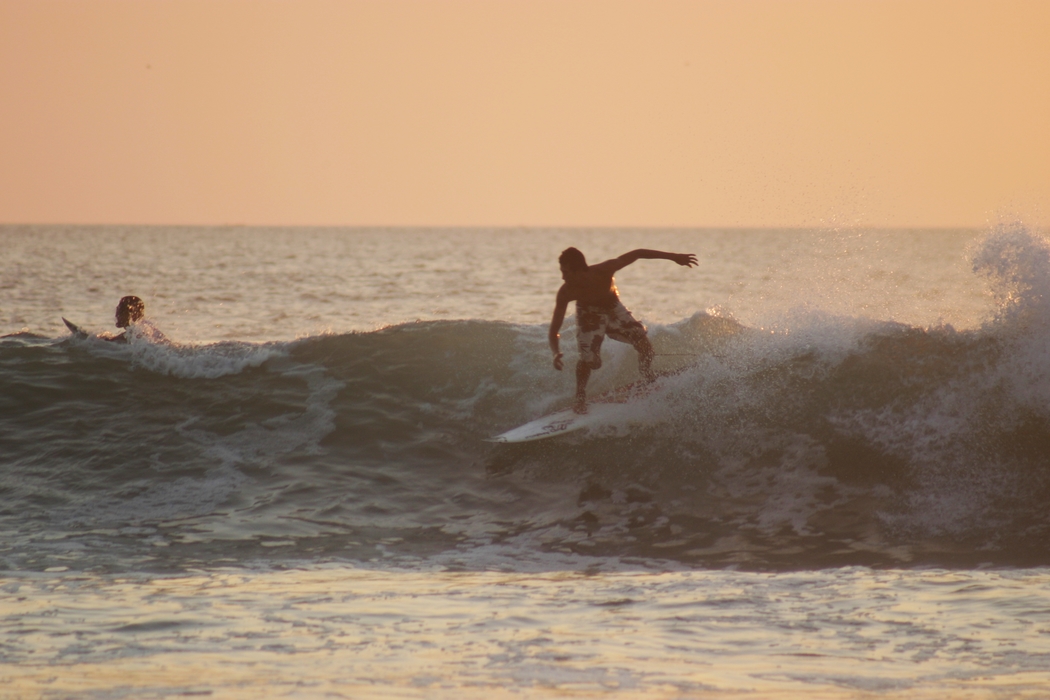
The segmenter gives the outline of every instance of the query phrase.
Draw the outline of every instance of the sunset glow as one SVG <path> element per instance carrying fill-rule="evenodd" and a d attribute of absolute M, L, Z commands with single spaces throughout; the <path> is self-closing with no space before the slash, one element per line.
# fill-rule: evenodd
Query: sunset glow
<path fill-rule="evenodd" d="M 886 226 L 980 226 L 1006 212 L 1038 218 L 1050 199 L 1050 2 L 781 0 L 661 2 L 301 1 L 3 0 L 0 14 L 0 222 L 373 225 L 804 226 L 835 224 Z"/>

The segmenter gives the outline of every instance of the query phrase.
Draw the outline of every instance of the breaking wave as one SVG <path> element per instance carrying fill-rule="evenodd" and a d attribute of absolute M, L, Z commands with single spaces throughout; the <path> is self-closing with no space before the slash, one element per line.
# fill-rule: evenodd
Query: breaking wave
<path fill-rule="evenodd" d="M 184 346 L 138 340 L 122 347 L 99 340 L 14 335 L 0 340 L 0 526 L 7 546 L 0 559 L 8 569 L 157 567 L 175 568 L 220 562 L 276 559 L 432 561 L 461 567 L 524 566 L 554 556 L 582 560 L 779 569 L 847 565 L 1050 565 L 1050 244 L 1022 227 L 1003 227 L 973 251 L 974 271 L 987 279 L 999 312 L 979 329 L 925 328 L 799 309 L 769 328 L 748 327 L 712 309 L 650 330 L 661 370 L 681 370 L 603 429 L 522 445 L 493 445 L 483 439 L 569 403 L 573 374 L 551 369 L 545 327 L 472 320 L 417 322 L 366 333 L 316 336 L 285 343 Z M 592 395 L 636 379 L 634 350 L 607 342 L 605 366 L 592 377 Z"/>

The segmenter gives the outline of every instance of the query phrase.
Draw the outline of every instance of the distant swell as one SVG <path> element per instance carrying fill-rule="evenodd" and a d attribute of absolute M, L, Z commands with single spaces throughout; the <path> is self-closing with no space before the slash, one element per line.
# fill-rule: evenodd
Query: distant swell
<path fill-rule="evenodd" d="M 9 568 L 41 568 L 58 559 L 88 568 L 123 567 L 131 560 L 160 568 L 221 560 L 439 558 L 444 562 L 521 562 L 550 554 L 755 568 L 808 568 L 839 565 L 1050 565 L 1050 247 L 1024 229 L 1008 228 L 991 235 L 974 254 L 974 271 L 989 277 L 1001 312 L 981 329 L 919 328 L 800 309 L 773 329 L 750 328 L 710 311 L 651 330 L 661 370 L 686 367 L 659 392 L 633 404 L 624 420 L 600 430 L 524 445 L 494 445 L 482 439 L 568 404 L 573 373 L 552 370 L 543 327 L 479 321 L 418 322 L 365 333 L 311 337 L 290 343 L 186 346 L 11 336 L 0 340 L 0 524 L 8 547 L 0 559 Z M 636 378 L 634 351 L 608 342 L 604 367 L 592 378 L 594 394 Z M 573 350 L 571 323 L 563 341 Z"/>

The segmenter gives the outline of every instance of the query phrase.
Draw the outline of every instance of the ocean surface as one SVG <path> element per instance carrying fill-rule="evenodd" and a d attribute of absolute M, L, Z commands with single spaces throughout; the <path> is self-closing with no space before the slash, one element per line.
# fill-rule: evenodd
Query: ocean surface
<path fill-rule="evenodd" d="M 505 698 L 1046 698 L 1050 683 L 1050 241 L 1035 227 L 1010 222 L 981 230 L 346 229 L 0 226 L 0 698 Z M 560 277 L 556 255 L 572 244 L 597 262 L 639 247 L 697 253 L 699 268 L 643 259 L 616 275 L 623 302 L 650 328 L 658 370 L 678 372 L 602 428 L 519 446 L 484 439 L 569 404 L 573 392 L 574 318 L 561 330 L 568 370 L 553 370 L 545 335 Z M 638 379 L 633 349 L 609 340 L 591 384 L 592 395 Z M 160 338 L 134 332 L 128 344 L 106 343 L 120 296 L 140 295 Z M 72 337 L 61 318 L 86 328 L 88 338 Z"/>

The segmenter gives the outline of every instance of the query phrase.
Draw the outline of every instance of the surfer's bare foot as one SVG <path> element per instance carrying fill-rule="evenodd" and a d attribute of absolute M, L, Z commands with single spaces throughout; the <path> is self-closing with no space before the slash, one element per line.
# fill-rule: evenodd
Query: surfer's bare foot
<path fill-rule="evenodd" d="M 572 409 L 574 413 L 582 415 L 587 413 L 587 407 L 586 400 L 585 396 L 576 396 L 576 397 L 573 403 Z"/>

